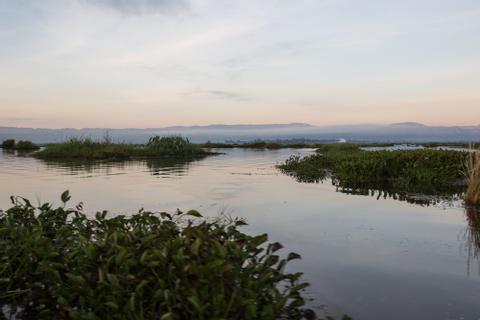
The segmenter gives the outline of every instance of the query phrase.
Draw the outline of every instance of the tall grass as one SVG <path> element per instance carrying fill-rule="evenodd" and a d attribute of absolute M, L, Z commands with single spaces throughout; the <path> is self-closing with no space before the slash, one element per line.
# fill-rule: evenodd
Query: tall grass
<path fill-rule="evenodd" d="M 465 195 L 465 202 L 470 205 L 480 205 L 480 150 L 472 150 L 467 158 L 465 165 L 466 166 L 467 188 Z"/>

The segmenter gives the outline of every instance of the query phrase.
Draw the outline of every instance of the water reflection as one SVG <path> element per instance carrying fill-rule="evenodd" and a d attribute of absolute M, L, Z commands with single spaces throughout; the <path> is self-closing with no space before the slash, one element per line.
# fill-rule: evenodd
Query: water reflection
<path fill-rule="evenodd" d="M 168 177 L 185 176 L 192 162 L 198 161 L 198 159 L 183 158 L 179 159 L 175 158 L 165 158 L 163 159 L 150 159 L 140 160 L 118 161 L 104 161 L 98 160 L 92 161 L 80 160 L 74 161 L 76 160 L 41 160 L 45 165 L 47 169 L 56 171 L 66 175 L 83 175 L 87 174 L 87 178 L 93 175 L 105 175 L 105 176 L 122 174 L 127 173 L 130 169 L 147 168 L 147 172 L 154 176 Z"/>
<path fill-rule="evenodd" d="M 331 183 L 336 187 L 336 191 L 339 192 L 351 195 L 361 195 L 374 197 L 378 200 L 383 199 L 390 199 L 405 202 L 422 206 L 438 205 L 453 206 L 461 200 L 463 199 L 463 194 L 461 189 L 455 187 L 449 192 L 445 192 L 436 194 L 424 193 L 411 193 L 393 190 L 386 188 L 366 188 L 350 187 L 343 185 L 339 185 L 334 181 Z"/>
<path fill-rule="evenodd" d="M 144 161 L 145 165 L 147 166 L 148 170 L 152 175 L 161 177 L 166 178 L 173 176 L 182 176 L 186 175 L 192 162 L 197 161 L 194 159 L 183 159 L 168 158 L 164 159 L 149 159 Z"/>
<path fill-rule="evenodd" d="M 479 262 L 480 252 L 480 209 L 476 208 L 465 208 L 465 215 L 468 226 L 466 228 L 463 234 L 463 239 L 465 242 L 465 250 L 467 254 L 467 274 L 470 275 L 471 265 L 475 261 Z M 478 272 L 480 276 L 480 263 L 478 266 Z"/>

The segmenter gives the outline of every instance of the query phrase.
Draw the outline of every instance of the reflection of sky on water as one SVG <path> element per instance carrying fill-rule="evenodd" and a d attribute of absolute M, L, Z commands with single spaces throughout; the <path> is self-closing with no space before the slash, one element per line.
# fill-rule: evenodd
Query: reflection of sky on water
<path fill-rule="evenodd" d="M 387 197 L 368 196 L 336 192 L 330 181 L 316 184 L 298 183 L 290 177 L 281 174 L 274 166 L 296 152 L 306 153 L 310 150 L 268 150 L 223 150 L 226 154 L 191 162 L 137 161 L 114 163 L 109 162 L 84 164 L 48 163 L 26 157 L 19 158 L 0 151 L 0 208 L 9 207 L 9 195 L 16 194 L 35 200 L 54 200 L 59 204 L 59 196 L 66 188 L 71 191 L 73 203 L 84 201 L 86 213 L 102 208 L 122 213 L 135 212 L 142 207 L 148 210 L 196 209 L 212 217 L 223 211 L 232 215 L 247 218 L 249 233 L 269 233 L 271 241 L 280 241 L 287 249 L 301 254 L 304 258 L 290 267 L 305 271 L 305 278 L 313 284 L 308 294 L 316 299 L 313 305 L 325 304 L 331 312 L 344 312 L 360 319 L 475 319 L 479 317 L 480 281 L 478 270 L 478 249 L 480 245 L 478 227 L 479 216 L 461 208 L 460 202 L 434 204 L 427 207 Z"/>

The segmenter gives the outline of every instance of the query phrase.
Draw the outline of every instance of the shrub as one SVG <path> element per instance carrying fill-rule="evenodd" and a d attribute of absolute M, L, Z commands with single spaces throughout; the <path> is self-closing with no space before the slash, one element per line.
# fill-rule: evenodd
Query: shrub
<path fill-rule="evenodd" d="M 7 139 L 2 142 L 2 148 L 5 149 L 13 149 L 15 146 L 15 140 L 13 139 Z"/>
<path fill-rule="evenodd" d="M 197 211 L 166 213 L 139 212 L 130 216 L 117 216 L 107 219 L 107 211 L 98 212 L 94 218 L 89 218 L 81 212 L 81 204 L 75 209 L 66 209 L 65 204 L 70 198 L 67 190 L 62 196 L 63 206 L 54 208 L 48 203 L 35 207 L 26 199 L 12 197 L 13 207 L 0 214 L 0 305 L 15 319 L 233 319 L 289 319 L 314 318 L 314 312 L 304 308 L 303 289 L 309 285 L 300 281 L 301 273 L 285 273 L 287 261 L 300 258 L 298 254 L 290 253 L 285 260 L 276 254 L 283 247 L 278 243 L 267 244 L 267 235 L 249 236 L 238 229 L 244 223 L 240 220 L 217 219 L 213 221 L 205 221 Z"/>
<path fill-rule="evenodd" d="M 35 150 L 39 149 L 39 147 L 30 141 L 26 140 L 25 141 L 21 140 L 22 141 L 18 141 L 15 146 L 15 149 L 20 150 Z"/>
<path fill-rule="evenodd" d="M 159 153 L 169 155 L 190 155 L 202 152 L 202 149 L 198 146 L 193 144 L 186 138 L 179 136 L 171 136 L 165 137 L 155 136 L 150 138 L 145 148 L 150 152 L 155 153 Z"/>

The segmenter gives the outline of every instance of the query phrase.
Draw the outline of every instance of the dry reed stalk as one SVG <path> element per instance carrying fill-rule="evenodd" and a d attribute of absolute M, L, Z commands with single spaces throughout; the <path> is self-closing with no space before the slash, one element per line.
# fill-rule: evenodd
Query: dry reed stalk
<path fill-rule="evenodd" d="M 468 157 L 467 156 L 466 166 L 467 189 L 465 193 L 465 202 L 469 205 L 480 205 L 480 150 L 471 150 Z"/>

